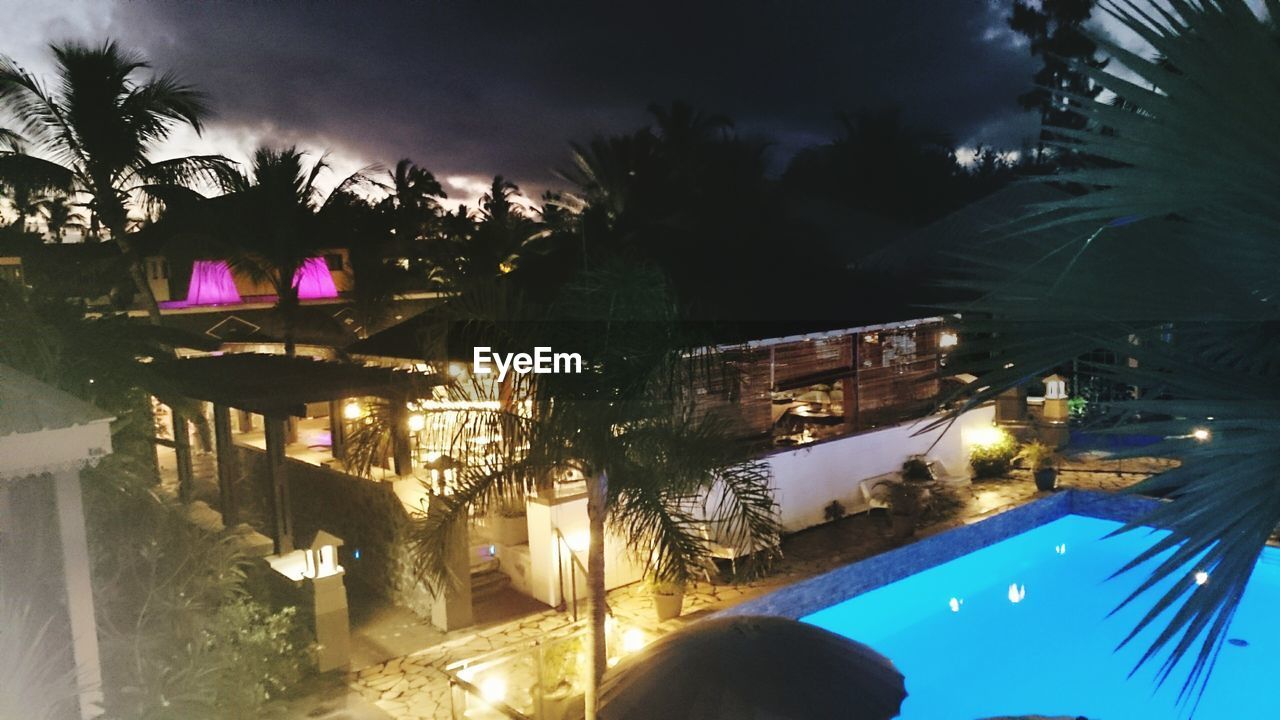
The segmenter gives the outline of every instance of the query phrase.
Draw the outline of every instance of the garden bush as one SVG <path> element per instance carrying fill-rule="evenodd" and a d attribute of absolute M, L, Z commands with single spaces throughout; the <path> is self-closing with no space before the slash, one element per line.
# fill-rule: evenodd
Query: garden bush
<path fill-rule="evenodd" d="M 251 563 L 227 536 L 209 533 L 190 524 L 178 509 L 152 492 L 148 467 L 124 454 L 115 454 L 83 473 L 102 655 L 104 704 L 109 716 L 142 720 L 204 720 L 270 717 L 270 701 L 286 695 L 311 671 L 311 637 L 292 606 L 276 610 L 249 592 Z"/>
<path fill-rule="evenodd" d="M 998 439 L 975 446 L 970 453 L 969 461 L 975 478 L 987 478 L 1004 476 L 1008 473 L 1017 454 L 1018 450 L 1015 440 L 1009 433 L 1001 431 Z"/>

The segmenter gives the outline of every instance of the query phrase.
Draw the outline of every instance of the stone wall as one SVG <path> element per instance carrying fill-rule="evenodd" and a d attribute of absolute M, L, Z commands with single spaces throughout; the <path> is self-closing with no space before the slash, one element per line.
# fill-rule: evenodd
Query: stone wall
<path fill-rule="evenodd" d="M 412 519 L 389 484 L 355 477 L 344 473 L 292 459 L 286 458 L 287 471 L 296 539 L 303 542 L 322 529 L 343 539 L 345 543 L 339 555 L 349 584 L 355 583 L 426 618 L 431 617 L 432 593 L 415 575 L 408 539 Z M 265 452 L 256 448 L 239 446 L 242 465 L 257 483 L 261 478 L 259 467 L 265 469 Z"/>

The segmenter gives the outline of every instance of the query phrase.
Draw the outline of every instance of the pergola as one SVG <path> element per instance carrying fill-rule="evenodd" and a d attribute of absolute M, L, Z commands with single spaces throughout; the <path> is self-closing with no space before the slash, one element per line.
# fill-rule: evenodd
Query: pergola
<path fill-rule="evenodd" d="M 101 715 L 101 676 L 89 556 L 79 472 L 111 452 L 111 416 L 80 400 L 5 365 L 0 365 L 0 585 L 10 600 L 28 605 L 36 621 L 47 621 L 40 651 L 56 655 L 67 645 L 81 719 Z"/>
<path fill-rule="evenodd" d="M 212 403 L 219 499 L 226 527 L 238 523 L 238 504 L 234 482 L 238 474 L 237 454 L 232 440 L 231 409 L 263 416 L 273 544 L 276 554 L 293 551 L 293 530 L 285 455 L 289 417 L 305 417 L 307 403 L 329 402 L 334 457 L 342 457 L 345 446 L 341 401 L 354 397 L 376 397 L 388 400 L 391 409 L 393 461 L 397 474 L 409 474 L 411 467 L 406 400 L 426 395 L 432 387 L 443 383 L 436 375 L 303 357 L 250 353 L 201 356 L 163 361 L 157 368 L 183 398 Z M 175 408 L 173 445 L 177 459 L 180 497 L 189 499 L 193 485 L 192 454 L 187 430 L 190 421 Z"/>

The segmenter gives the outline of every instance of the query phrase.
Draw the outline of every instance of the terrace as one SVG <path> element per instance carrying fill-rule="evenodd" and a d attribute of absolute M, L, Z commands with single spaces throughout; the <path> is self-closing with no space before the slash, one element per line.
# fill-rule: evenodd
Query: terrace
<path fill-rule="evenodd" d="M 432 647 L 353 671 L 347 678 L 351 689 L 395 720 L 425 720 L 464 717 L 518 717 L 504 712 L 509 708 L 532 717 L 556 717 L 535 712 L 530 689 L 536 682 L 530 674 L 528 686 L 522 685 L 521 673 L 527 673 L 541 645 L 572 644 L 583 630 L 570 613 L 547 610 L 515 620 L 450 632 Z M 764 577 L 740 584 L 699 582 L 685 595 L 686 610 L 679 618 L 657 621 L 652 595 L 635 584 L 612 591 L 608 599 L 619 644 L 615 651 L 622 657 L 662 636 L 717 613 L 760 602 L 767 596 L 851 563 L 875 557 L 905 545 L 889 536 L 887 519 L 877 511 L 853 516 L 785 538 L 781 557 Z M 924 539 L 1000 516 L 1012 510 L 1042 501 L 1061 503 L 1074 491 L 1115 492 L 1170 466 L 1169 461 L 1155 458 L 1116 460 L 1093 454 L 1073 461 L 1062 470 L 1061 485 L 1066 492 L 1052 495 L 1037 492 L 1027 471 L 1015 471 L 1009 479 L 979 480 L 955 491 L 952 503 L 928 519 L 912 539 Z M 299 706 L 299 710 L 335 709 L 342 701 Z M 470 694 L 458 683 L 460 671 L 468 679 L 475 692 Z M 500 704 L 503 711 L 485 715 L 488 703 Z M 501 682 L 484 682 L 499 677 Z"/>

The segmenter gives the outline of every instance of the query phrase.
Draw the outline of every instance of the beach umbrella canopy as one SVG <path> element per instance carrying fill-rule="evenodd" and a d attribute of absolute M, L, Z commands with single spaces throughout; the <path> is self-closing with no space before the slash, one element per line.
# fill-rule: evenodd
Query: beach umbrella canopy
<path fill-rule="evenodd" d="M 849 720 L 887 720 L 897 716 L 906 694 L 903 677 L 892 662 L 867 646 L 809 624 L 778 617 L 736 616 L 706 620 L 667 636 L 619 664 L 603 682 L 600 713 L 601 720 L 817 720 L 828 717 Z"/>

